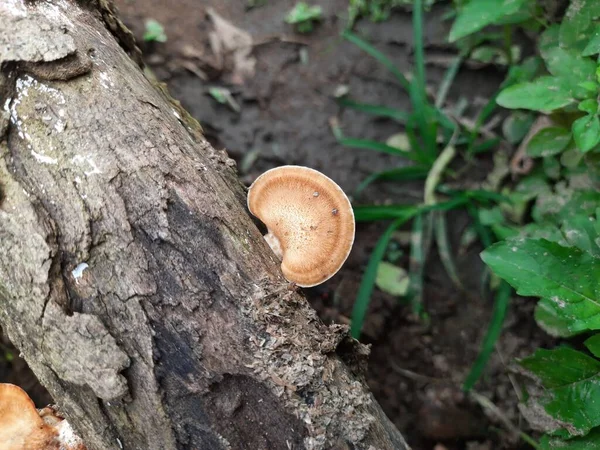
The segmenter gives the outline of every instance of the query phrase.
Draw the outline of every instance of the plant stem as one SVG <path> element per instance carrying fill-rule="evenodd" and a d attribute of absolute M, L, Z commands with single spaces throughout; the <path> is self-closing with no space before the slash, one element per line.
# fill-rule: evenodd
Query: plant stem
<path fill-rule="evenodd" d="M 425 74 L 424 55 L 423 42 L 422 23 L 423 19 L 422 0 L 415 0 L 413 7 L 413 23 L 414 41 L 415 75 L 413 83 L 416 83 L 416 87 L 419 93 L 425 98 Z"/>
<path fill-rule="evenodd" d="M 508 65 L 511 66 L 513 65 L 512 48 L 512 29 L 511 25 L 507 24 L 508 25 L 504 25 L 504 41 L 505 51 L 507 59 Z"/>

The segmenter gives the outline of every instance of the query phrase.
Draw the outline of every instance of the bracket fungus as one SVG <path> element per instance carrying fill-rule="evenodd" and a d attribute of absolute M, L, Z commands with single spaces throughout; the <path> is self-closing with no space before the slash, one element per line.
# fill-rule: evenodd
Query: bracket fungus
<path fill-rule="evenodd" d="M 0 449 L 5 450 L 87 450 L 81 440 L 74 432 L 66 420 L 58 414 L 54 408 L 47 407 L 38 412 L 33 402 L 24 390 L 14 384 L 0 384 Z"/>
<path fill-rule="evenodd" d="M 323 283 L 334 275 L 347 259 L 353 245 L 355 233 L 355 222 L 352 207 L 349 200 L 341 188 L 332 180 L 316 170 L 300 166 L 283 166 L 270 170 L 259 176 L 249 188 L 248 197 L 248 207 L 251 213 L 262 221 L 269 228 L 265 239 L 275 253 L 282 261 L 281 268 L 286 279 L 301 287 L 311 287 Z"/>

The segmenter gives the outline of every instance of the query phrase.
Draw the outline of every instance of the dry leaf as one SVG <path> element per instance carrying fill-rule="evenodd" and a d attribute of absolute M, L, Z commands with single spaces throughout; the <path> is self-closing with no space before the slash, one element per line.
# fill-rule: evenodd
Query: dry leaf
<path fill-rule="evenodd" d="M 212 51 L 217 59 L 217 64 L 223 69 L 226 67 L 231 67 L 230 82 L 234 84 L 243 84 L 244 81 L 254 76 L 255 71 L 256 59 L 251 55 L 253 47 L 253 40 L 251 35 L 245 31 L 235 26 L 216 13 L 213 8 L 207 8 L 207 13 L 213 24 L 214 29 L 209 34 L 209 39 Z"/>

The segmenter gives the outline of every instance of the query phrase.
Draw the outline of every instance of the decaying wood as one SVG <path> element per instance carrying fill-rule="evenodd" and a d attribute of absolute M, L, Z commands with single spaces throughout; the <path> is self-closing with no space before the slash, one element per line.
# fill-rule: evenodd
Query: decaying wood
<path fill-rule="evenodd" d="M 366 388 L 360 371 L 367 351 L 348 337 L 346 327 L 323 325 L 301 295 L 288 289 L 275 260 L 245 208 L 245 193 L 226 154 L 213 149 L 202 136 L 200 127 L 174 102 L 143 75 L 131 36 L 116 18 L 107 0 L 8 0 L 0 4 L 0 323 L 90 449 L 373 449 L 406 449 L 406 444 Z"/>

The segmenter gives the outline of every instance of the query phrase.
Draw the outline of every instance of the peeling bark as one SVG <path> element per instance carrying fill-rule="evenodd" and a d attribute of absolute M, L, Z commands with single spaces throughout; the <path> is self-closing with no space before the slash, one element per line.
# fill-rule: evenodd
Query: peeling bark
<path fill-rule="evenodd" d="M 274 257 L 245 209 L 245 193 L 226 154 L 214 150 L 203 137 L 198 123 L 143 75 L 133 40 L 106 0 L 12 0 L 0 3 L 0 301 L 0 323 L 91 450 L 120 449 L 407 449 L 407 445 L 367 390 L 361 370 L 368 350 L 350 338 L 345 326 L 324 326 L 302 296 L 288 289 Z"/>

